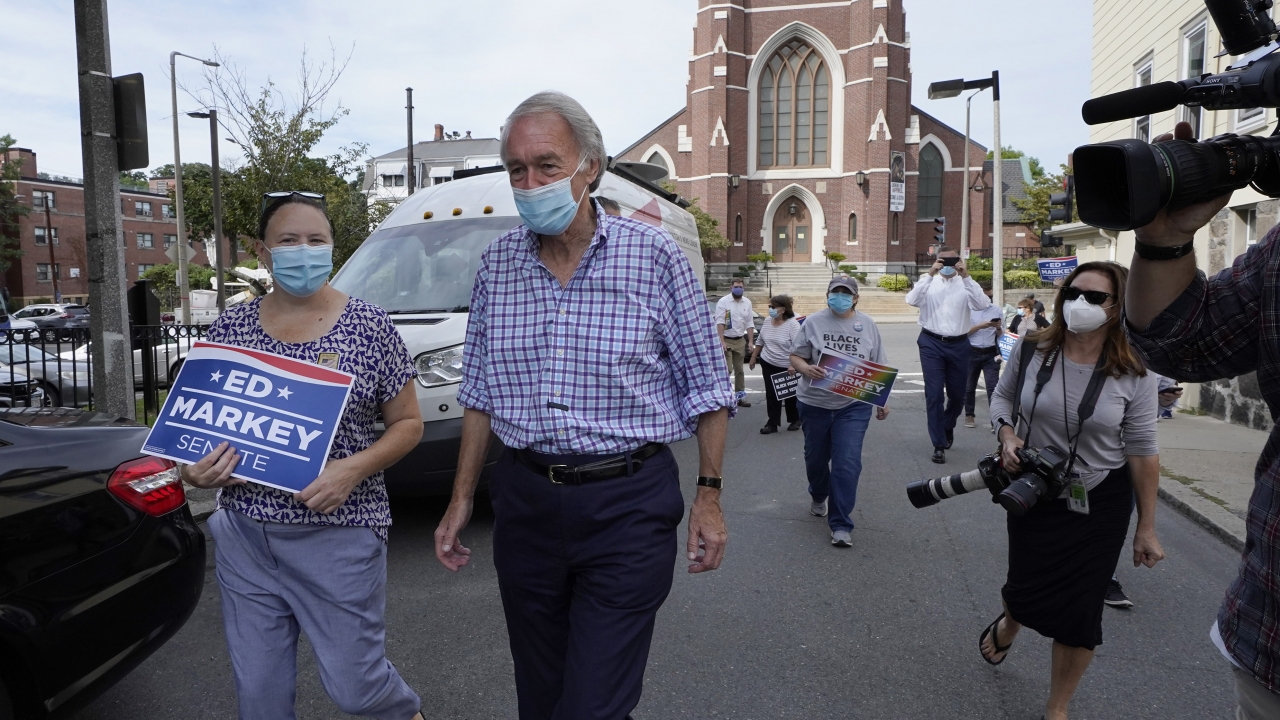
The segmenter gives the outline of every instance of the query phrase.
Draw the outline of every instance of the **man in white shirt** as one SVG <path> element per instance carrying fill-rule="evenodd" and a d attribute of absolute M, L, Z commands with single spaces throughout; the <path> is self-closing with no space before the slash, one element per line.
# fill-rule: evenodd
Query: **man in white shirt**
<path fill-rule="evenodd" d="M 978 283 L 969 277 L 965 264 L 956 251 L 944 246 L 937 251 L 937 260 L 926 275 L 922 275 L 905 299 L 908 304 L 920 309 L 918 322 L 922 328 L 918 343 L 924 380 L 929 433 L 934 448 L 933 463 L 945 463 L 945 450 L 951 447 L 955 425 L 962 409 L 970 361 L 968 334 L 970 327 L 970 311 L 983 309 L 990 304 Z"/>
<path fill-rule="evenodd" d="M 971 326 L 968 331 L 970 347 L 970 364 L 965 397 L 965 426 L 969 428 L 976 427 L 975 409 L 977 384 L 980 376 L 984 376 L 989 404 L 999 378 L 1001 359 L 998 344 L 998 340 L 1002 332 L 1003 318 L 1003 310 L 989 301 L 988 306 L 981 310 L 971 310 L 970 315 Z M 983 292 L 990 298 L 990 289 Z"/>
<path fill-rule="evenodd" d="M 753 342 L 754 326 L 751 300 L 744 296 L 744 287 L 742 278 L 734 278 L 731 293 L 721 298 L 717 303 L 715 312 L 717 328 L 721 338 L 727 363 L 734 377 L 739 407 L 750 407 L 750 403 L 745 398 L 745 383 L 744 360 Z"/>

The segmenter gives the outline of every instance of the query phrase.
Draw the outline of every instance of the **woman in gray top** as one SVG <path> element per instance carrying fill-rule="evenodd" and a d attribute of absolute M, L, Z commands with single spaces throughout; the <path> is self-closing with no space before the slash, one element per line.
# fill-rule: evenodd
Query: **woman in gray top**
<path fill-rule="evenodd" d="M 1116 263 L 1096 262 L 1080 265 L 1065 281 L 1055 302 L 1055 317 L 1050 327 L 1027 336 L 1023 342 L 1037 344 L 1026 372 L 1017 419 L 1013 417 L 1023 343 L 1017 346 L 992 400 L 991 415 L 999 425 L 1002 466 L 1016 476 L 1020 469 L 1015 449 L 1054 447 L 1075 455 L 1072 485 L 1057 498 L 1042 498 L 1022 515 L 1008 514 L 1009 570 L 1002 592 L 1004 611 L 980 636 L 980 653 L 992 665 L 1002 663 L 1016 634 L 1025 625 L 1053 639 L 1051 687 L 1044 716 L 1050 720 L 1065 719 L 1070 700 L 1099 643 L 1104 595 L 1125 540 L 1135 495 L 1139 521 L 1133 544 L 1133 562 L 1151 567 L 1164 557 L 1154 526 L 1159 467 L 1157 437 L 1157 376 L 1148 372 L 1123 333 L 1122 316 L 1127 270 Z M 1106 375 L 1093 413 L 1081 427 L 1078 410 L 1096 366 Z M 1053 372 L 1037 396 L 1037 373 L 1051 362 Z"/>

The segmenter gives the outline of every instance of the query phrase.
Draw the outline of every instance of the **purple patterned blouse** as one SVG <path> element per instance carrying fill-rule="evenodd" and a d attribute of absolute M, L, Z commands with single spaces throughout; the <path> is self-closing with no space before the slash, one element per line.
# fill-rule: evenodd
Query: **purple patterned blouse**
<path fill-rule="evenodd" d="M 369 447 L 375 440 L 374 427 L 381 405 L 395 397 L 415 374 L 410 354 L 387 314 L 380 308 L 352 296 L 331 331 L 315 341 L 295 344 L 278 341 L 264 332 L 260 320 L 260 298 L 228 310 L 209 327 L 207 340 L 280 355 L 314 364 L 321 353 L 338 353 L 338 369 L 356 376 L 356 380 L 328 457 L 335 459 L 349 457 Z M 217 507 L 234 510 L 257 520 L 294 524 L 320 524 L 370 527 L 385 543 L 391 519 L 382 471 L 360 481 L 343 505 L 331 514 L 317 513 L 294 499 L 292 493 L 252 483 L 226 487 L 219 491 Z"/>

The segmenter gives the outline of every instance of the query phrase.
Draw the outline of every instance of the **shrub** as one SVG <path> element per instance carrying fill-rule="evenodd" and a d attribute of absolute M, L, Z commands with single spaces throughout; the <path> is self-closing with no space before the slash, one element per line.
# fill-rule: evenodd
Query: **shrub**
<path fill-rule="evenodd" d="M 979 283 L 979 285 L 985 289 L 990 289 L 992 286 L 993 272 L 990 270 L 969 269 L 969 276 Z"/>
<path fill-rule="evenodd" d="M 1004 284 L 1006 288 L 1021 289 L 1036 289 L 1044 287 L 1038 272 L 1029 270 L 1015 270 L 1004 273 Z"/>
<path fill-rule="evenodd" d="M 762 252 L 746 256 L 748 260 L 754 263 L 761 263 L 766 264 L 774 260 L 772 254 L 766 251 L 762 251 Z"/>
<path fill-rule="evenodd" d="M 893 274 L 895 275 L 885 275 L 880 278 L 877 283 L 878 287 L 891 291 L 900 292 L 908 290 L 910 284 L 908 278 L 903 275 Z"/>

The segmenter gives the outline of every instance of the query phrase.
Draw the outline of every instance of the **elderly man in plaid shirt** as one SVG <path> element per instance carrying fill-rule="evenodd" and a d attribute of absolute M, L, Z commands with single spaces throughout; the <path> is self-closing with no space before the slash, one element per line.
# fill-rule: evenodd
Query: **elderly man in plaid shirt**
<path fill-rule="evenodd" d="M 1211 280 L 1197 270 L 1192 244 L 1194 233 L 1210 221 L 1225 205 L 1230 196 L 1172 211 L 1163 210 L 1150 225 L 1139 229 L 1127 290 L 1127 316 L 1131 338 L 1156 372 L 1180 380 L 1200 382 L 1257 372 L 1260 386 L 1274 417 L 1280 406 L 1280 244 L 1278 227 Z M 1280 719 L 1280 425 L 1272 431 L 1256 468 L 1255 484 L 1246 519 L 1246 543 L 1238 578 L 1231 584 L 1209 635 L 1232 666 L 1236 681 L 1239 720 Z M 1179 122 L 1174 134 L 1180 139 L 1191 140 L 1191 127 Z"/>
<path fill-rule="evenodd" d="M 660 227 L 607 214 L 588 194 L 598 186 L 607 158 L 598 126 L 577 102 L 560 93 L 542 92 L 521 103 L 503 125 L 501 153 L 523 223 L 493 242 L 484 253 L 472 293 L 459 402 L 465 409 L 460 455 L 452 502 L 436 533 L 437 558 L 453 571 L 467 564 L 470 552 L 457 538 L 471 516 L 473 495 L 492 431 L 509 447 L 489 479 L 494 514 L 494 555 L 514 663 L 520 719 L 621 720 L 638 704 L 655 618 L 673 583 L 672 566 L 684 504 L 676 462 L 667 444 L 697 433 L 700 456 L 697 493 L 689 515 L 687 550 L 691 574 L 718 568 L 728 536 L 719 503 L 720 473 L 729 409 L 735 405 L 716 331 L 706 311 L 700 284 L 678 244 Z"/>

